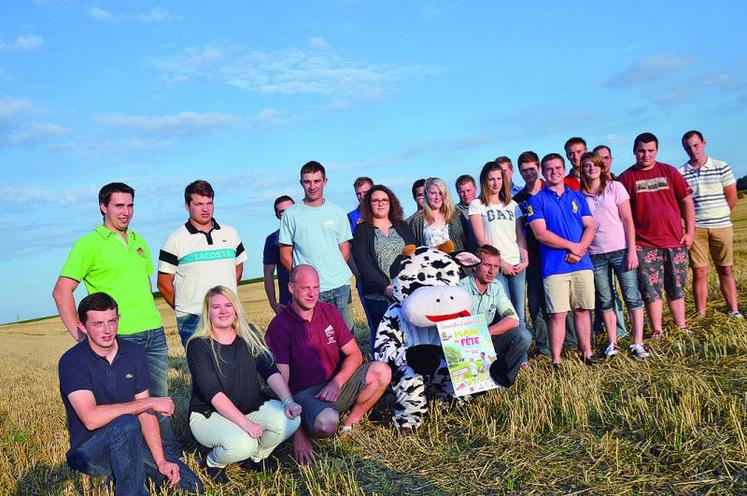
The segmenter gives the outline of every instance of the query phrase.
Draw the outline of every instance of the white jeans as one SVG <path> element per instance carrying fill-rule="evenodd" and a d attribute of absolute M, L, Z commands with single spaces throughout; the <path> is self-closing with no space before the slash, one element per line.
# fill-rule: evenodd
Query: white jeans
<path fill-rule="evenodd" d="M 282 403 L 277 400 L 268 400 L 258 410 L 246 415 L 248 419 L 262 426 L 263 432 L 260 438 L 253 438 L 236 424 L 215 412 L 208 417 L 196 412 L 191 413 L 189 421 L 190 429 L 197 442 L 204 446 L 212 448 L 207 457 L 207 465 L 213 467 L 224 467 L 229 464 L 239 462 L 250 458 L 256 462 L 260 461 L 269 456 L 277 446 L 292 435 L 300 425 L 300 416 L 294 419 L 290 419 L 285 415 Z"/>

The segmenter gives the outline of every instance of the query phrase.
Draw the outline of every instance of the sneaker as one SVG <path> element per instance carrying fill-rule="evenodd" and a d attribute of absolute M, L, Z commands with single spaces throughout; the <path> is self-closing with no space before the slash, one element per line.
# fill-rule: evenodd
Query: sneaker
<path fill-rule="evenodd" d="M 604 352 L 605 358 L 609 358 L 619 353 L 620 349 L 619 345 L 615 343 L 610 343 L 607 347 Z"/>
<path fill-rule="evenodd" d="M 740 319 L 744 319 L 744 316 L 738 310 L 736 311 L 732 311 L 728 313 L 728 316 L 732 318 Z"/>
<path fill-rule="evenodd" d="M 650 354 L 646 348 L 643 344 L 631 344 L 630 347 L 630 351 L 634 354 L 637 359 L 641 360 L 646 358 L 650 356 Z"/>

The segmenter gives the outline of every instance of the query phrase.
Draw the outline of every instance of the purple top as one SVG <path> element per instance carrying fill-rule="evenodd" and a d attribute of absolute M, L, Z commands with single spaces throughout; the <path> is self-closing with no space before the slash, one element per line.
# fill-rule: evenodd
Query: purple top
<path fill-rule="evenodd" d="M 265 341 L 275 357 L 277 364 L 289 365 L 290 372 L 289 381 L 289 390 L 294 394 L 315 385 L 328 382 L 336 373 L 341 363 L 340 349 L 354 338 L 335 305 L 317 302 L 310 322 L 303 320 L 289 305 L 272 319 L 265 334 Z"/>
<path fill-rule="evenodd" d="M 615 180 L 607 183 L 604 193 L 597 195 L 589 194 L 582 190 L 583 195 L 586 199 L 595 223 L 596 234 L 589 248 L 589 253 L 594 255 L 627 249 L 624 228 L 619 212 L 619 205 L 631 198 L 623 185 Z"/>

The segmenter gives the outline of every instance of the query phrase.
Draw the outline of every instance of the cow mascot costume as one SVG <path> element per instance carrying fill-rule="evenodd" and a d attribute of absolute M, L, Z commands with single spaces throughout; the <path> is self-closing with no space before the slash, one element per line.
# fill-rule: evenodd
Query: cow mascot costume
<path fill-rule="evenodd" d="M 395 397 L 394 423 L 399 429 L 409 431 L 419 427 L 427 410 L 427 394 L 442 398 L 454 396 L 436 325 L 438 322 L 471 315 L 472 300 L 470 296 L 458 286 L 460 278 L 460 267 L 471 267 L 480 263 L 479 258 L 468 252 L 448 253 L 453 250 L 453 244 L 447 242 L 435 248 L 407 246 L 394 262 L 390 271 L 393 297 L 397 301 L 389 306 L 377 330 L 374 349 L 374 359 L 390 364 L 393 373 L 391 384 Z"/>

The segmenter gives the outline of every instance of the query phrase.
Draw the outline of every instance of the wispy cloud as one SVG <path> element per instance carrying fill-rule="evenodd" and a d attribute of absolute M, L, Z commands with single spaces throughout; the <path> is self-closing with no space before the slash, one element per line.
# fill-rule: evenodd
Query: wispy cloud
<path fill-rule="evenodd" d="M 191 48 L 174 57 L 155 61 L 156 66 L 162 70 L 164 79 L 174 84 L 194 79 L 204 79 L 260 93 L 285 95 L 304 94 L 333 96 L 337 99 L 374 100 L 382 97 L 397 83 L 406 78 L 432 72 L 433 68 L 361 61 L 337 53 L 326 40 L 320 37 L 312 37 L 305 48 L 294 48 L 265 52 L 242 46 L 226 46 L 212 45 L 201 48 Z"/>
<path fill-rule="evenodd" d="M 23 98 L 0 98 L 0 145 L 8 142 L 8 137 L 11 131 L 21 124 L 20 122 L 24 115 L 33 111 L 34 107 L 30 100 Z"/>
<path fill-rule="evenodd" d="M 132 22 L 149 23 L 171 21 L 178 19 L 171 12 L 161 7 L 156 6 L 146 13 L 130 13 L 114 12 L 95 6 L 88 9 L 85 13 L 88 17 L 99 21 L 115 23 L 120 22 Z"/>
<path fill-rule="evenodd" d="M 241 119 L 235 115 L 223 113 L 211 113 L 183 112 L 176 115 L 152 116 L 139 116 L 114 113 L 101 115 L 96 119 L 100 122 L 111 126 L 129 129 L 145 134 L 156 134 L 160 136 L 177 136 L 205 134 L 220 128 L 233 126 L 240 123 Z"/>
<path fill-rule="evenodd" d="M 674 54 L 653 54 L 641 58 L 635 61 L 626 68 L 601 82 L 602 85 L 612 87 L 627 87 L 644 85 L 677 73 L 691 65 L 692 61 L 690 59 Z"/>
<path fill-rule="evenodd" d="M 265 108 L 257 114 L 255 119 L 258 124 L 263 127 L 282 125 L 288 123 L 289 117 L 285 113 L 277 109 L 271 108 Z"/>
<path fill-rule="evenodd" d="M 16 145 L 23 144 L 32 144 L 45 141 L 49 138 L 60 137 L 68 134 L 72 131 L 70 129 L 53 123 L 32 123 L 19 132 L 13 135 L 8 138 L 9 143 Z"/>
<path fill-rule="evenodd" d="M 32 33 L 26 33 L 16 38 L 12 43 L 6 43 L 0 42 L 0 50 L 29 51 L 37 49 L 43 45 L 44 39 L 42 36 Z"/>

